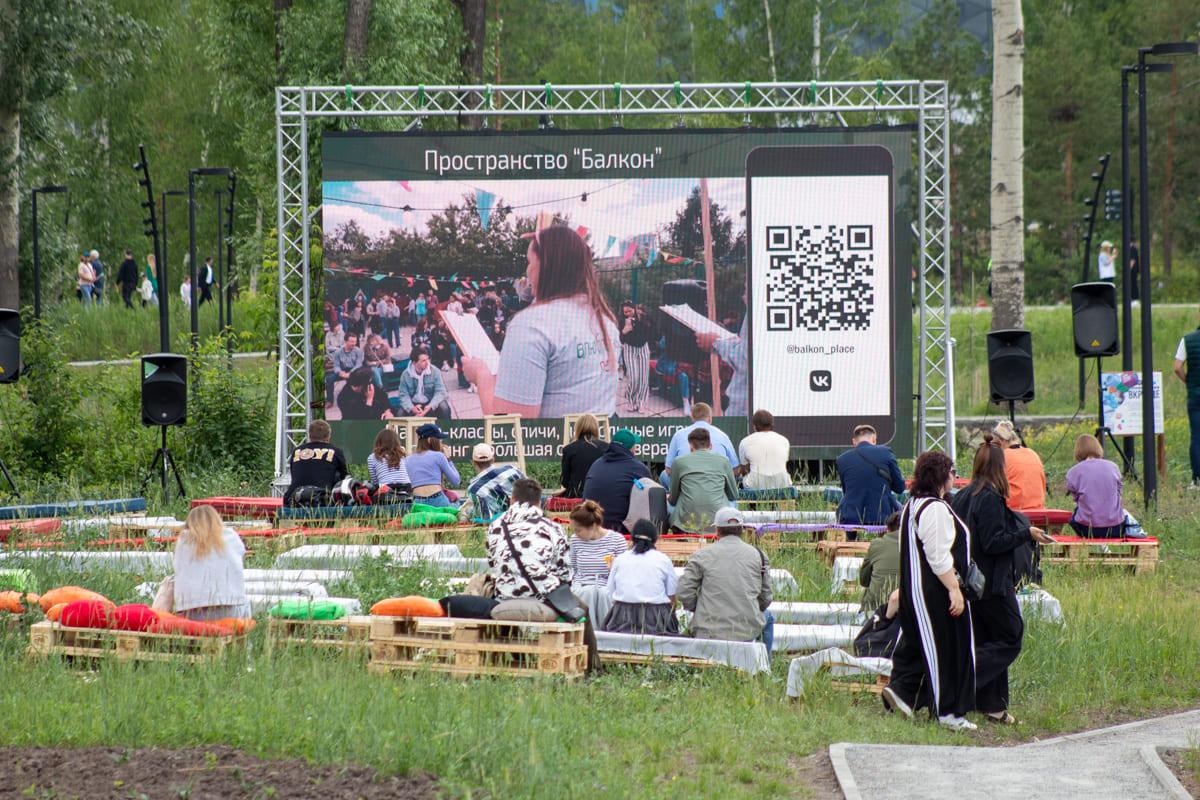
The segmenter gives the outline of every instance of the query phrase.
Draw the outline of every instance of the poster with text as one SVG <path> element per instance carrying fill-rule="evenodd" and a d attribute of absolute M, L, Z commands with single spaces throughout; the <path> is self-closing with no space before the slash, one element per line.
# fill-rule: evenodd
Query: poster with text
<path fill-rule="evenodd" d="M 1135 436 L 1143 434 L 1143 389 L 1142 372 L 1121 372 L 1117 373 L 1102 373 L 1101 380 L 1105 426 L 1109 428 L 1114 436 Z M 1161 433 L 1164 429 L 1164 416 L 1162 400 L 1162 372 L 1153 372 L 1155 432 Z"/>

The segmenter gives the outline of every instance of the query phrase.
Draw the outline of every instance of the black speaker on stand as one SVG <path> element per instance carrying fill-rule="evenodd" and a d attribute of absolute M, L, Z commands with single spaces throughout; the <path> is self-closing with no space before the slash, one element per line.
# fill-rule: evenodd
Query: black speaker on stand
<path fill-rule="evenodd" d="M 0 384 L 16 383 L 21 373 L 20 352 L 21 322 L 19 312 L 12 309 L 0 309 Z M 0 471 L 10 488 L 12 496 L 19 498 L 20 496 L 15 483 L 4 462 L 0 458 Z"/>
<path fill-rule="evenodd" d="M 988 332 L 987 338 L 988 372 L 991 402 L 996 403 L 1008 402 L 1010 420 L 1019 434 L 1015 419 L 1015 403 L 1034 400 L 1035 390 L 1032 339 L 1030 331 L 1008 329 Z"/>
<path fill-rule="evenodd" d="M 147 426 L 158 426 L 161 434 L 161 442 L 142 485 L 143 494 L 153 475 L 159 474 L 164 498 L 169 498 L 168 488 L 170 474 L 174 475 L 179 497 L 186 496 L 186 489 L 167 444 L 167 430 L 168 426 L 185 424 L 187 409 L 187 360 L 185 356 L 169 353 L 144 355 L 141 360 L 141 393 L 142 423 Z"/>
<path fill-rule="evenodd" d="M 1104 394 L 1102 372 L 1102 357 L 1118 355 L 1120 351 L 1120 335 L 1118 323 L 1116 290 L 1114 284 L 1104 281 L 1078 283 L 1072 287 L 1071 296 L 1074 341 L 1076 354 L 1079 359 L 1095 358 L 1097 362 L 1098 415 L 1095 436 L 1103 443 L 1106 438 L 1121 457 L 1125 473 L 1137 480 L 1135 467 L 1106 424 L 1104 418 Z M 1147 390 L 1144 380 L 1142 389 Z"/>

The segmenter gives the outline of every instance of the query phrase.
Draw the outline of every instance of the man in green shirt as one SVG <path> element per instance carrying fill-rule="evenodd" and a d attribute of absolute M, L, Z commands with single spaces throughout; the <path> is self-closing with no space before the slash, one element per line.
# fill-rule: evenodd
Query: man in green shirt
<path fill-rule="evenodd" d="M 900 514 L 894 511 L 887 521 L 887 533 L 871 542 L 859 572 L 859 582 L 865 588 L 861 606 L 864 613 L 869 616 L 880 606 L 887 602 L 891 592 L 899 586 L 900 562 L 899 525 Z"/>
<path fill-rule="evenodd" d="M 687 435 L 691 452 L 676 459 L 671 469 L 668 502 L 672 507 L 671 520 L 673 527 L 688 533 L 704 532 L 710 528 L 717 510 L 727 506 L 737 498 L 737 487 L 730 463 L 726 457 L 713 451 L 709 431 L 703 427 L 696 427 Z"/>

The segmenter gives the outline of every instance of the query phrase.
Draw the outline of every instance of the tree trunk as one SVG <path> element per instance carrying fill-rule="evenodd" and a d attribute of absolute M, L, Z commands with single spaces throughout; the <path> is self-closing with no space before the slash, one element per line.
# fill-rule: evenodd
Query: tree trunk
<path fill-rule="evenodd" d="M 368 44 L 369 22 L 372 0 L 346 0 L 346 18 L 343 49 L 343 74 L 346 81 L 351 81 L 355 77 L 358 64 L 366 55 Z"/>
<path fill-rule="evenodd" d="M 1024 40 L 1023 20 L 1020 0 L 993 0 L 993 58 L 990 217 L 993 289 L 993 329 L 1024 328 L 1023 115 L 1023 74 Z"/>
<path fill-rule="evenodd" d="M 15 108 L 0 108 L 0 308 L 20 309 L 18 252 L 19 254 L 19 211 L 20 201 L 18 159 L 20 152 L 20 112 Z"/>
<path fill-rule="evenodd" d="M 469 84 L 477 84 L 482 82 L 483 70 L 483 59 L 486 41 L 486 0 L 453 0 L 461 12 L 463 31 L 467 41 L 460 54 L 460 64 L 465 82 Z M 478 116 L 467 117 L 469 127 L 478 129 L 482 126 L 483 118 Z"/>
<path fill-rule="evenodd" d="M 821 4 L 818 0 L 814 7 L 812 22 L 812 53 L 811 58 L 812 80 L 820 80 L 821 74 Z"/>
<path fill-rule="evenodd" d="M 283 70 L 282 64 L 283 48 L 283 25 L 285 14 L 292 8 L 293 0 L 274 0 L 274 32 L 275 36 L 274 57 L 277 83 L 282 84 Z"/>
<path fill-rule="evenodd" d="M 1165 152 L 1163 190 L 1161 208 L 1162 271 L 1164 276 L 1170 276 L 1172 272 L 1173 240 L 1172 242 L 1171 219 L 1173 212 L 1173 197 L 1175 178 L 1174 170 L 1177 102 L 1179 84 L 1178 69 L 1173 69 L 1170 76 L 1171 88 L 1168 103 L 1168 117 L 1166 129 L 1166 148 Z M 1181 31 L 1177 22 L 1173 31 L 1173 41 L 1180 41 Z"/>

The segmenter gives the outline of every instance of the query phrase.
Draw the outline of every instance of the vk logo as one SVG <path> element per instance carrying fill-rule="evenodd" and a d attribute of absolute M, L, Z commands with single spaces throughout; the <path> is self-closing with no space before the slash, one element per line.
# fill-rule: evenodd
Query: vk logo
<path fill-rule="evenodd" d="M 831 373 L 826 370 L 815 370 L 810 373 L 809 378 L 810 390 L 814 392 L 827 392 L 831 390 L 832 384 Z"/>

